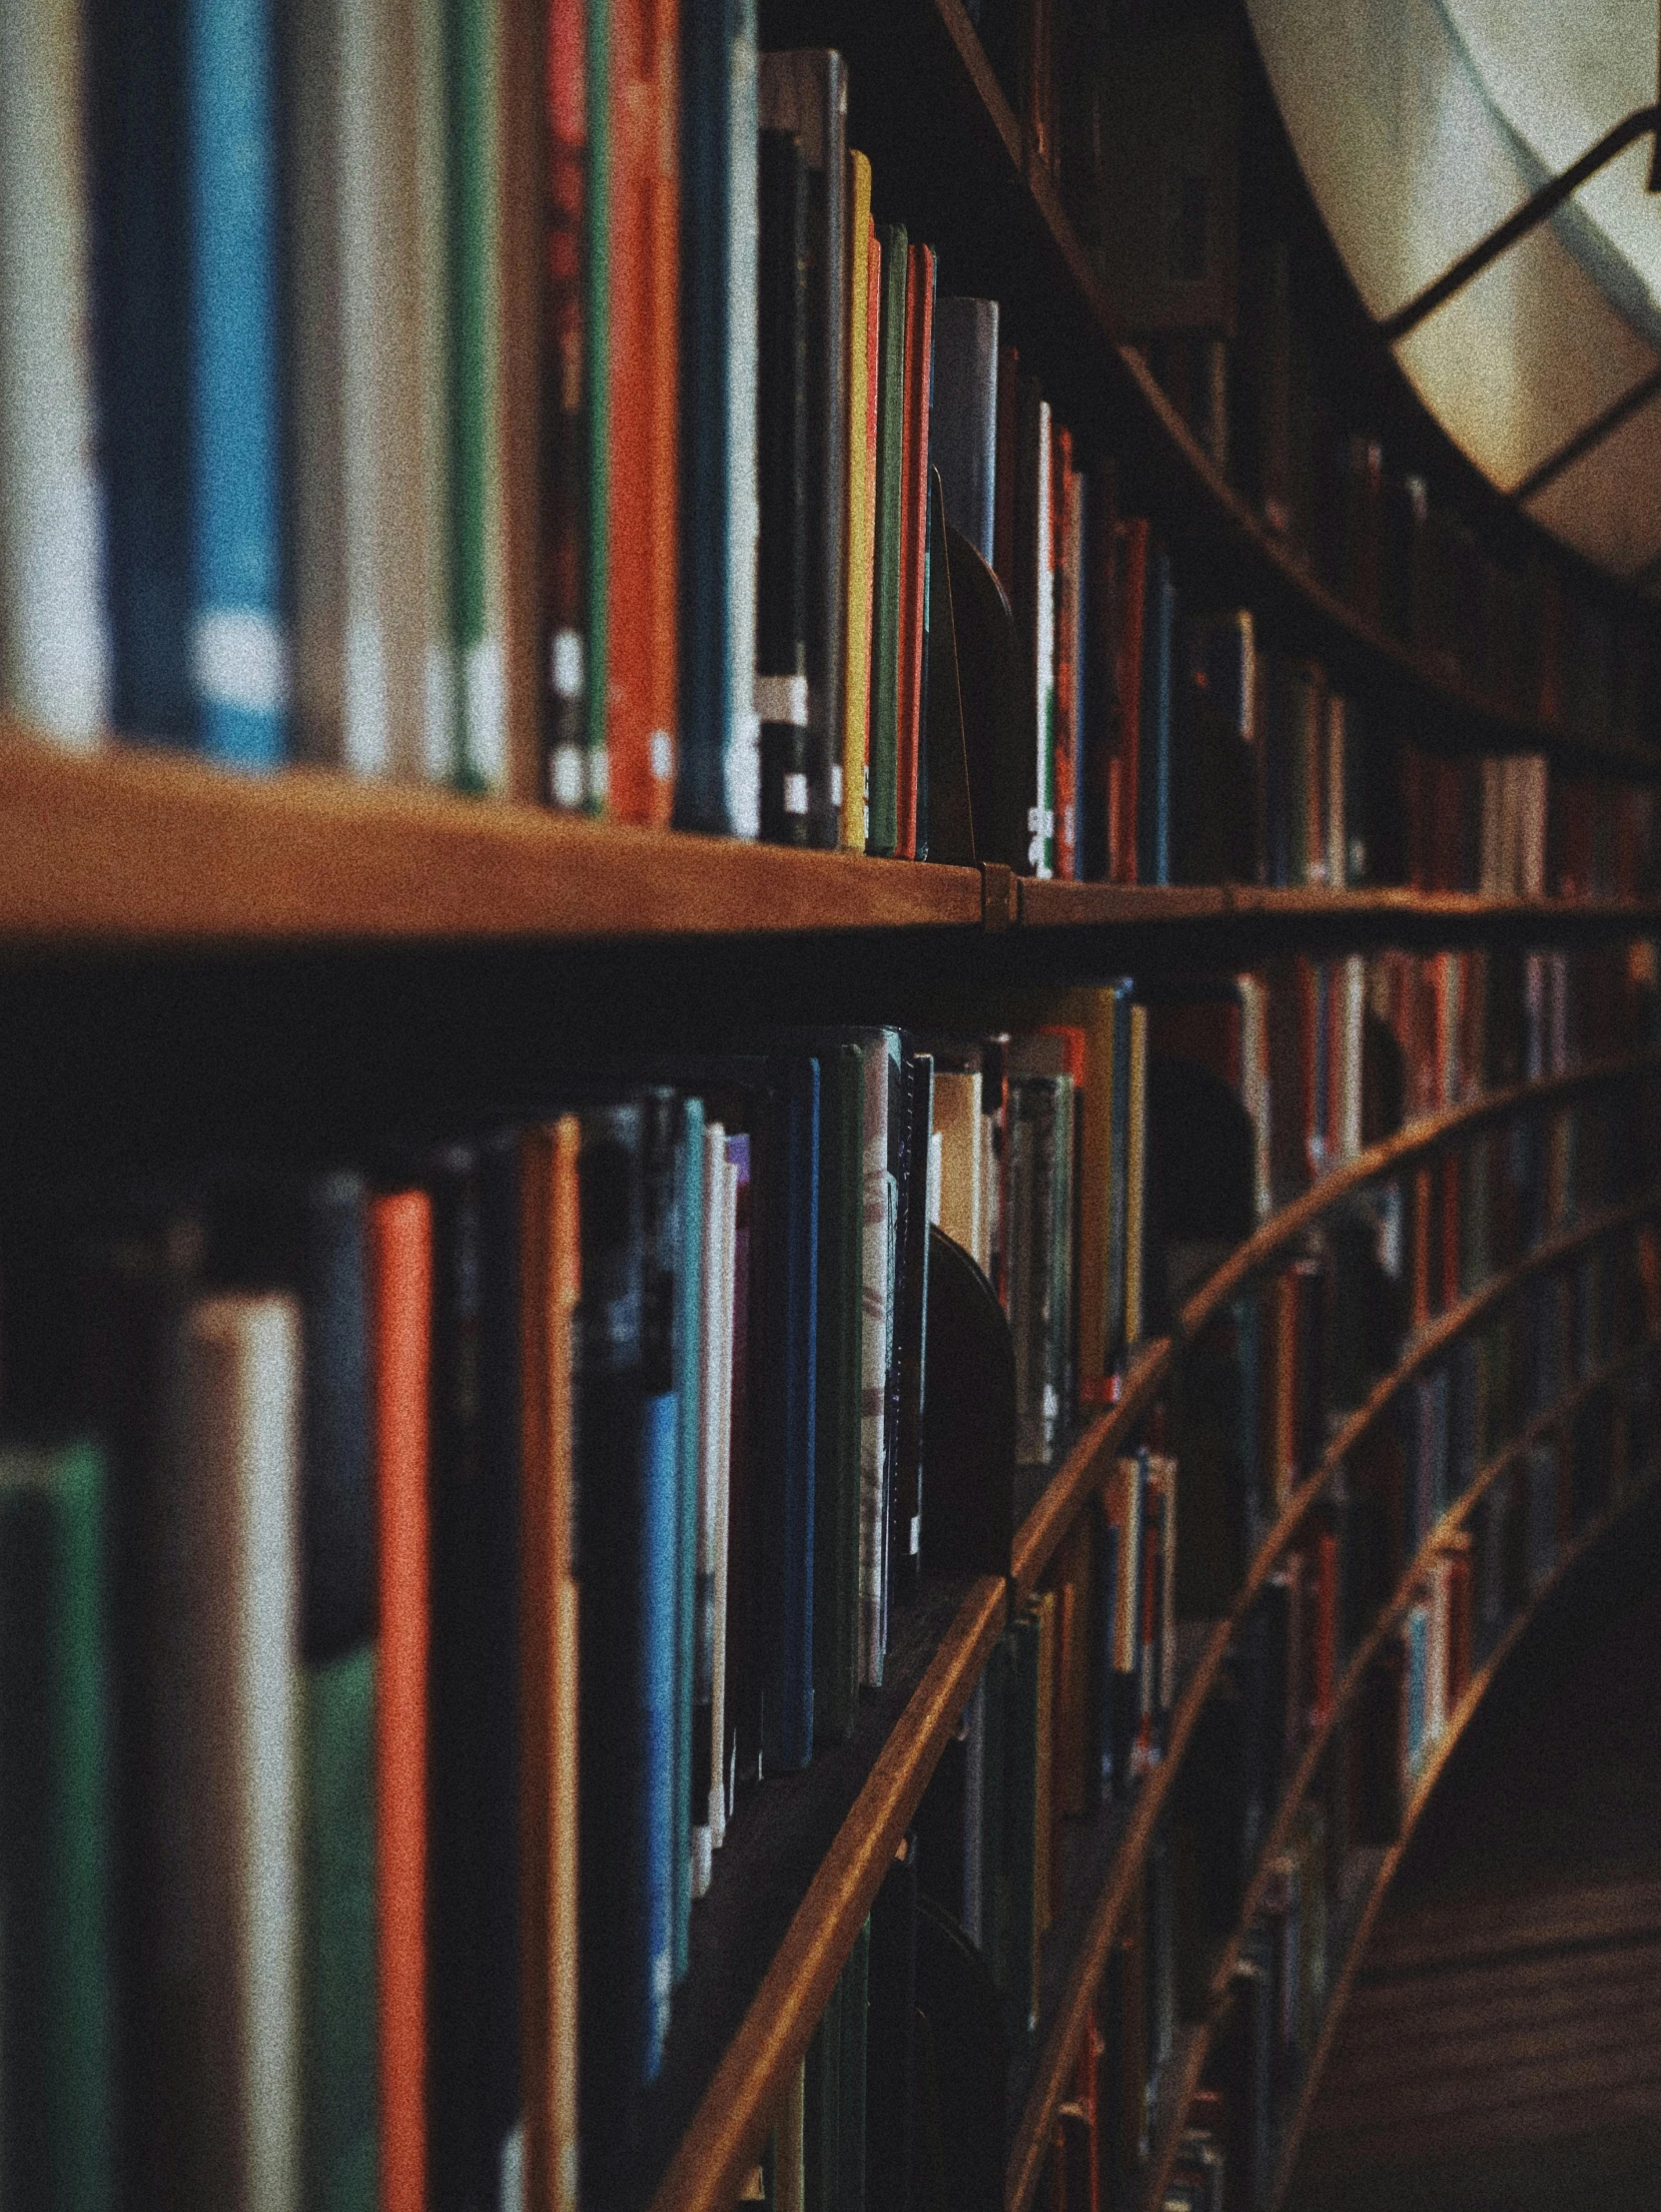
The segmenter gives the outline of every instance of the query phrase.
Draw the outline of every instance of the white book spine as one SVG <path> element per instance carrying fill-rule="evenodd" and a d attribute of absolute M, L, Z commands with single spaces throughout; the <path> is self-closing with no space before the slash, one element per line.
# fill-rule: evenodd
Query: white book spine
<path fill-rule="evenodd" d="M 109 651 L 103 599 L 103 541 L 95 452 L 81 15 L 73 0 L 16 0 L 0 13 L 0 694 L 37 732 L 79 749 L 95 746 L 109 716 Z"/>

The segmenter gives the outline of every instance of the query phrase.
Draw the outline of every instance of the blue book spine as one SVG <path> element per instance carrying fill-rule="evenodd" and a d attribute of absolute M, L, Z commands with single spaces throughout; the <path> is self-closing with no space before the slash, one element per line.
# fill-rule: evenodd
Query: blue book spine
<path fill-rule="evenodd" d="M 680 1199 L 680 1267 L 677 1283 L 677 1354 L 679 1418 L 676 1549 L 676 1633 L 673 1692 L 674 1732 L 673 1831 L 671 1846 L 672 1970 L 677 1985 L 688 1966 L 691 1888 L 693 1690 L 698 1535 L 698 1477 L 702 1398 L 701 1384 L 704 1214 L 704 1107 L 698 1099 L 683 1102 L 678 1180 Z"/>
<path fill-rule="evenodd" d="M 85 16 L 93 173 L 94 347 L 106 552 L 105 582 L 111 653 L 111 712 L 116 729 L 152 741 L 189 742 L 196 721 L 187 644 L 192 600 L 189 294 L 186 149 L 183 108 L 185 16 L 182 0 L 94 0 Z"/>
<path fill-rule="evenodd" d="M 766 1765 L 769 1771 L 797 1771 L 809 1763 L 813 1731 L 812 1659 L 814 1551 L 813 1540 L 816 1425 L 817 1250 L 820 1065 L 809 1057 L 791 1066 L 790 1076 L 788 1153 L 785 1178 L 786 1228 L 784 1445 L 782 1539 L 781 1675 L 770 1704 Z"/>
<path fill-rule="evenodd" d="M 677 1627 L 674 1599 L 678 1529 L 679 1404 L 675 1392 L 649 1396 L 644 1404 L 642 1434 L 642 1559 L 645 1601 L 641 1620 L 642 1658 L 640 1877 L 644 1884 L 642 1912 L 645 1939 L 644 2014 L 641 2025 L 641 2078 L 649 2083 L 658 2076 L 668 2021 L 673 1965 L 673 1879 L 670 1860 L 674 1838 L 675 1698 Z"/>
<path fill-rule="evenodd" d="M 280 264 L 274 10 L 269 0 L 190 0 L 187 22 L 191 164 L 190 217 L 194 251 L 191 316 L 194 413 L 193 466 L 194 578 L 191 655 L 203 749 L 212 757 L 254 771 L 280 765 L 288 736 L 288 648 L 282 606 L 284 489 L 279 296 Z"/>
<path fill-rule="evenodd" d="M 677 1174 L 681 1102 L 672 1090 L 654 1089 L 643 1095 L 643 1279 L 642 1357 L 644 1386 L 638 1467 L 639 1553 L 637 1710 L 634 1719 L 634 1811 L 629 1845 L 637 1924 L 633 1990 L 638 2079 L 649 2084 L 660 2070 L 673 1975 L 675 1790 L 680 1502 L 679 1306 L 681 1197 Z"/>
<path fill-rule="evenodd" d="M 732 282 L 733 190 L 732 127 L 734 12 L 729 3 L 683 10 L 680 225 L 682 350 L 680 454 L 682 463 L 680 736 L 674 809 L 675 826 L 714 835 L 731 830 L 726 791 L 726 752 L 732 714 L 731 516 L 729 288 Z"/>

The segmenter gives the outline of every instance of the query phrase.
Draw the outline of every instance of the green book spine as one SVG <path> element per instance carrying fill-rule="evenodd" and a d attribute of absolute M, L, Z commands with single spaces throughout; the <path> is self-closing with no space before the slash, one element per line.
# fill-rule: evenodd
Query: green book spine
<path fill-rule="evenodd" d="M 898 691 L 902 510 L 905 336 L 909 238 L 904 226 L 878 226 L 882 255 L 882 292 L 879 350 L 879 398 L 869 754 L 870 810 L 869 852 L 892 857 L 898 841 L 897 787 Z"/>
<path fill-rule="evenodd" d="M 307 2212 L 378 2212 L 378 2112 L 375 1832 L 375 1654 L 367 1645 L 339 1659 L 307 1666 L 303 1677 L 306 1792 L 304 1823 L 304 2202 Z"/>
<path fill-rule="evenodd" d="M 112 2187 L 112 2064 L 109 1916 L 109 1766 L 104 1571 L 104 1468 L 96 1448 L 78 1443 L 50 1450 L 12 1449 L 0 1454 L 0 1920 L 5 1940 L 0 1959 L 0 2161 L 7 2202 L 74 2212 L 105 2212 Z"/>
<path fill-rule="evenodd" d="M 1011 2051 L 1025 2050 L 1034 2030 L 1032 1995 L 1034 1984 L 1039 1666 L 1039 1627 L 1036 1617 L 1024 1615 L 1008 1631 L 1012 1652 L 1005 1745 L 1007 1785 L 1002 1852 L 1007 1909 L 1003 1916 L 1001 1969 L 998 1975 Z"/>
<path fill-rule="evenodd" d="M 870 1924 L 868 1918 L 858 1933 L 840 1977 L 841 2054 L 839 2088 L 840 2163 L 838 2212 L 864 2212 L 866 2192 L 865 2179 L 868 1980 L 869 1976 Z"/>
<path fill-rule="evenodd" d="M 688 1969 L 691 1902 L 691 1830 L 694 1640 L 698 1538 L 698 1474 L 702 1413 L 702 1342 L 705 1114 L 702 1101 L 690 1097 L 683 1102 L 678 1173 L 680 1185 L 680 1263 L 677 1281 L 677 1385 L 679 1421 L 675 1674 L 673 1730 L 674 1768 L 671 1804 L 671 1953 L 673 1981 L 678 1985 Z"/>
<path fill-rule="evenodd" d="M 828 1051 L 822 1059 L 818 1330 L 818 1408 L 815 1483 L 814 1700 L 815 1735 L 821 1743 L 842 1743 L 851 1729 L 857 1707 L 860 1400 L 863 1196 L 862 1122 L 863 1099 L 862 1057 L 858 1046 L 846 1045 Z"/>
<path fill-rule="evenodd" d="M 504 594 L 499 419 L 499 306 L 500 298 L 498 52 L 495 8 L 490 0 L 452 0 L 449 27 L 451 84 L 452 505 L 453 620 L 460 668 L 458 785 L 474 793 L 506 790 L 506 749 L 501 628 Z"/>
<path fill-rule="evenodd" d="M 586 0 L 587 109 L 587 168 L 584 231 L 584 307 L 587 536 L 584 584 L 586 603 L 586 804 L 588 813 L 604 814 L 607 783 L 606 709 L 608 636 L 610 361 L 609 302 L 611 169 L 610 0 Z"/>

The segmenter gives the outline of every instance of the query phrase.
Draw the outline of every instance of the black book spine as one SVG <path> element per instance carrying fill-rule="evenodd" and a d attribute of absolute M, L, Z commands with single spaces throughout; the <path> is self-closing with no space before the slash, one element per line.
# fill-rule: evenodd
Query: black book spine
<path fill-rule="evenodd" d="M 915 2058 L 918 1855 L 916 1836 L 911 1835 L 886 1875 L 871 1910 L 866 2059 L 866 2212 L 910 2212 Z"/>
<path fill-rule="evenodd" d="M 891 1297 L 890 1355 L 886 1383 L 887 1401 L 884 1434 L 884 1507 L 887 1531 L 885 1550 L 884 1643 L 887 1648 L 889 1614 L 895 1598 L 907 1587 L 900 1560 L 909 1556 L 909 1531 L 900 1518 L 902 1490 L 901 1410 L 903 1397 L 903 1347 L 907 1273 L 907 1195 L 910 1189 L 915 1146 L 913 1119 L 915 1104 L 914 1057 L 908 1040 L 903 1043 L 890 1097 L 889 1149 L 896 1209 Z"/>
<path fill-rule="evenodd" d="M 808 560 L 808 189 L 801 142 L 794 134 L 766 130 L 760 137 L 758 393 L 759 520 L 756 709 L 761 726 L 762 838 L 799 847 L 811 842 L 809 695 L 807 660 Z"/>
<path fill-rule="evenodd" d="M 484 1683 L 479 1662 L 488 1600 L 484 1564 L 479 1404 L 481 1229 L 477 1156 L 470 1148 L 456 1147 L 441 1154 L 425 1171 L 434 1211 L 428 1503 L 430 1521 L 427 1818 L 428 2178 L 434 2212 L 454 2212 L 476 2200 L 485 2183 L 482 1982 L 477 1966 L 484 1954 Z"/>
<path fill-rule="evenodd" d="M 891 1584 L 896 1597 L 914 1594 L 920 1575 L 923 1502 L 923 1419 L 926 1382 L 926 1330 L 929 1236 L 928 1192 L 934 1064 L 932 1055 L 918 1053 L 910 1061 L 912 1140 L 909 1174 L 901 1195 L 904 1250 L 904 1291 L 900 1317 L 900 1397 L 895 1516 L 890 1542 Z"/>

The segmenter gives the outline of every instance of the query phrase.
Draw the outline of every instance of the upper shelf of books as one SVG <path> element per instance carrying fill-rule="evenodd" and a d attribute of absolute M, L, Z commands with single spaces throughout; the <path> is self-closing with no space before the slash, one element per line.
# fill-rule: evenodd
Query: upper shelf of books
<path fill-rule="evenodd" d="M 1274 128 L 1238 0 L 1193 0 L 1176 43 L 1109 9 L 1091 34 L 1040 0 L 766 0 L 759 57 L 739 23 L 685 10 L 677 54 L 648 40 L 642 9 L 557 3 L 467 19 L 479 51 L 430 53 L 408 23 L 386 68 L 331 102 L 281 10 L 141 79 L 96 9 L 80 42 L 24 41 L 22 95 L 0 115 L 0 175 L 40 178 L 42 200 L 0 193 L 0 706 L 66 757 L 10 749 L 0 925 L 20 938 L 598 937 L 1025 923 L 1329 922 L 1382 893 L 1499 903 L 1647 898 L 1660 886 L 1661 644 L 1654 614 L 1483 497 L 1330 317 L 1292 205 L 1256 154 Z M 205 94 L 222 73 L 250 89 L 231 120 Z M 135 755 L 139 737 L 247 780 Z"/>

